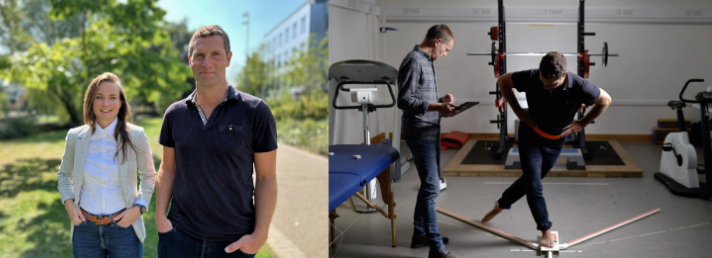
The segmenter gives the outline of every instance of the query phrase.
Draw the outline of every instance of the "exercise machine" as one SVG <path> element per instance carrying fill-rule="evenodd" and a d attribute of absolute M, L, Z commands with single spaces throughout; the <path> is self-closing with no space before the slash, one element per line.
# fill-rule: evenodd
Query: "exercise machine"
<path fill-rule="evenodd" d="M 709 198 L 711 193 L 710 188 L 710 180 L 711 176 L 710 169 L 712 162 L 710 146 L 710 129 L 708 121 L 710 120 L 708 104 L 712 103 L 712 92 L 708 91 L 699 92 L 695 96 L 695 100 L 687 99 L 682 97 L 689 84 L 693 82 L 704 82 L 704 79 L 690 79 L 684 85 L 679 95 L 680 101 L 669 101 L 667 105 L 676 110 L 679 128 L 679 132 L 669 133 L 666 137 L 662 146 L 662 153 L 659 171 L 654 174 L 655 179 L 664 184 L 673 194 L 681 196 Z M 701 120 L 702 132 L 703 157 L 704 163 L 702 166 L 698 166 L 697 153 L 694 147 L 689 140 L 689 134 L 686 128 L 684 115 L 681 109 L 687 106 L 686 103 L 692 103 L 699 104 Z M 698 174 L 705 174 L 705 182 L 700 182 Z"/>
<path fill-rule="evenodd" d="M 507 56 L 543 56 L 547 53 L 527 52 L 506 52 L 506 31 L 505 12 L 503 0 L 498 0 L 498 26 L 490 28 L 489 34 L 491 40 L 496 41 L 497 45 L 493 41 L 491 47 L 491 51 L 485 52 L 468 52 L 467 56 L 490 56 L 491 60 L 488 64 L 494 66 L 494 72 L 495 78 L 506 73 Z M 584 40 L 584 36 L 595 36 L 595 32 L 585 32 L 584 28 L 585 20 L 585 0 L 579 0 L 579 16 L 577 24 L 577 53 L 561 53 L 565 56 L 574 56 L 578 57 L 577 67 L 577 74 L 584 78 L 588 78 L 590 66 L 596 65 L 590 59 L 591 56 L 600 56 L 602 59 L 602 65 L 607 67 L 608 57 L 616 57 L 620 54 L 608 52 L 608 45 L 605 41 L 601 53 L 592 53 L 585 49 Z M 495 104 L 498 109 L 499 113 L 496 120 L 491 120 L 490 123 L 496 124 L 500 132 L 499 142 L 492 147 L 492 158 L 498 160 L 503 158 L 507 150 L 507 146 L 511 141 L 508 136 L 507 113 L 507 104 L 502 95 L 499 87 L 495 84 L 495 90 L 488 93 L 495 96 Z M 574 147 L 579 148 L 582 154 L 585 159 L 591 159 L 591 154 L 586 146 L 585 137 L 585 131 L 581 130 L 577 135 L 574 141 Z M 579 108 L 578 115 L 578 119 L 582 119 L 585 114 L 587 106 L 583 105 Z"/>

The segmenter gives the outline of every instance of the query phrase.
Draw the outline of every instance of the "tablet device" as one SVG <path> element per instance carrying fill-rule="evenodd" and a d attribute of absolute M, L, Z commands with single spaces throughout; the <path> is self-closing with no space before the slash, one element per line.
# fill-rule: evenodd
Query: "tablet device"
<path fill-rule="evenodd" d="M 453 116 L 453 117 L 476 105 L 480 103 L 481 102 L 466 102 L 453 109 L 459 111 L 459 112 L 454 115 Z"/>

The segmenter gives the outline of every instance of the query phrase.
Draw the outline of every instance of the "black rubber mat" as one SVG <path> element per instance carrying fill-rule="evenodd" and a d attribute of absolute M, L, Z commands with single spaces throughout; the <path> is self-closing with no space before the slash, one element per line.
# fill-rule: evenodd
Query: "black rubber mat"
<path fill-rule="evenodd" d="M 496 148 L 492 146 L 498 145 L 500 141 L 484 141 L 478 140 L 475 145 L 466 156 L 461 164 L 476 165 L 504 165 L 506 160 L 506 156 L 513 144 L 514 143 L 509 143 L 503 154 L 503 158 L 498 160 L 494 159 L 492 153 Z"/>
<path fill-rule="evenodd" d="M 609 143 L 608 141 L 587 141 L 586 144 L 587 148 L 592 155 L 592 158 L 589 160 L 585 160 L 585 165 L 609 165 L 624 166 L 625 164 L 614 149 Z"/>
<path fill-rule="evenodd" d="M 506 155 L 511 147 L 511 142 L 507 147 L 503 158 L 499 160 L 493 159 L 491 151 L 494 151 L 493 146 L 499 143 L 499 141 L 477 141 L 474 147 L 470 151 L 464 159 L 461 164 L 472 165 L 504 165 L 506 160 Z M 618 165 L 623 166 L 625 164 L 613 148 L 608 141 L 587 141 L 586 143 L 588 151 L 592 154 L 592 158 L 585 160 L 585 165 Z"/>

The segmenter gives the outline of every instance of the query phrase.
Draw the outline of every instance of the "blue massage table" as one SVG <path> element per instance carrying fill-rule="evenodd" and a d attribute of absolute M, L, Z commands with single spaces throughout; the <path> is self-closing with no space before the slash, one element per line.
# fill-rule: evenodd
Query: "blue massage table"
<path fill-rule="evenodd" d="M 396 246 L 395 235 L 395 217 L 394 209 L 395 205 L 393 192 L 391 190 L 391 184 L 390 165 L 399 158 L 399 154 L 397 150 L 389 145 L 333 145 L 329 146 L 329 207 L 332 229 L 332 236 L 334 236 L 333 230 L 333 220 L 339 216 L 335 212 L 335 208 L 352 196 L 355 195 L 362 200 L 370 207 L 375 209 L 387 218 L 391 220 L 391 227 L 393 243 L 394 248 Z M 378 178 L 381 188 L 381 195 L 388 208 L 387 213 L 379 207 L 372 204 L 362 195 L 358 191 L 374 178 Z M 352 158 L 355 155 L 360 155 L 359 159 Z"/>

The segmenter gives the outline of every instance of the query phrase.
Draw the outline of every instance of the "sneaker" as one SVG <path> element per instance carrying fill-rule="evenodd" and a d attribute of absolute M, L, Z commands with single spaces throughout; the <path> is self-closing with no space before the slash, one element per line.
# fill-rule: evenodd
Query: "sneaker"
<path fill-rule="evenodd" d="M 446 189 L 447 187 L 447 183 L 444 177 L 440 177 L 440 191 L 442 191 Z"/>
<path fill-rule="evenodd" d="M 412 237 L 411 248 L 417 248 L 429 246 L 429 239 L 424 235 L 420 236 L 414 236 Z M 449 238 L 444 236 L 442 236 L 442 238 L 443 244 L 447 244 L 449 242 Z"/>
<path fill-rule="evenodd" d="M 442 191 L 446 189 L 447 187 L 447 183 L 444 177 L 440 177 L 439 183 L 440 189 L 440 191 Z M 422 183 L 418 183 L 418 188 L 420 188 L 421 184 Z"/>

